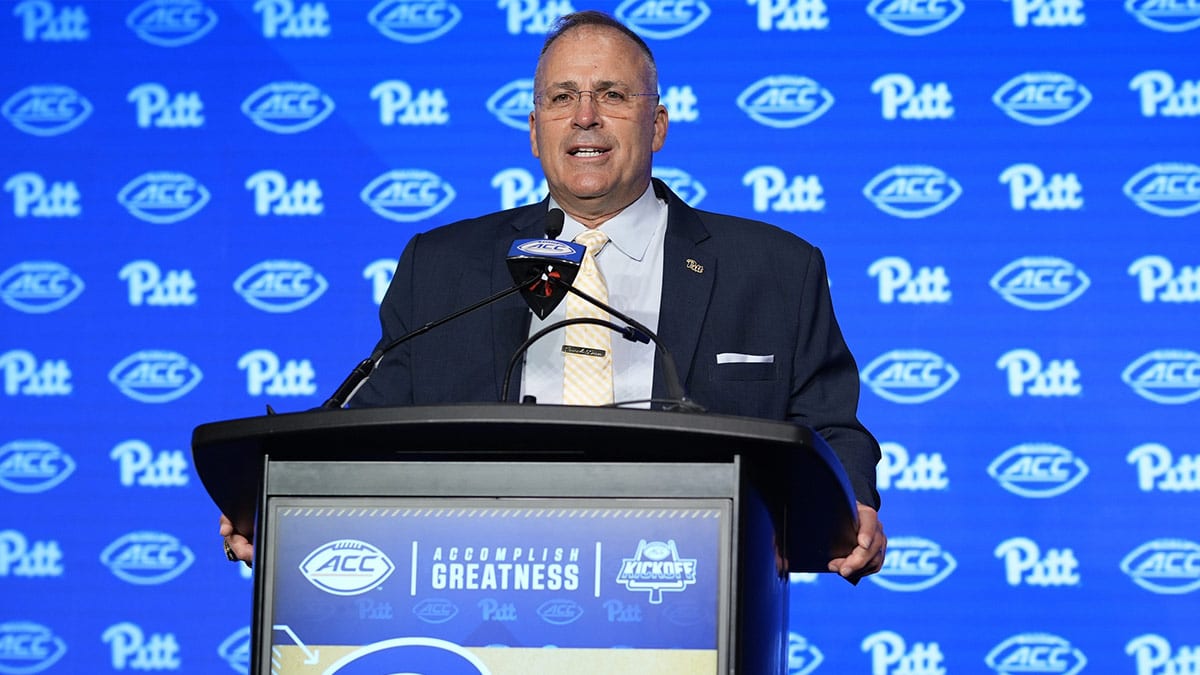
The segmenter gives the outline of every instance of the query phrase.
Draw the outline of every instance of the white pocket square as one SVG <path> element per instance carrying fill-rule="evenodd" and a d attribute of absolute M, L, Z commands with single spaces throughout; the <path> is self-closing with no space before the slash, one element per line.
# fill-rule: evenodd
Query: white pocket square
<path fill-rule="evenodd" d="M 774 359 L 774 354 L 757 355 L 755 354 L 729 353 L 717 353 L 716 358 L 717 364 L 744 363 L 773 363 Z"/>

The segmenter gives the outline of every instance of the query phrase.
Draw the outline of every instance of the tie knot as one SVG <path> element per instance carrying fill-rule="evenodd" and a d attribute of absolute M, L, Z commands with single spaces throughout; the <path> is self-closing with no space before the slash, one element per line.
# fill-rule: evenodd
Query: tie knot
<path fill-rule="evenodd" d="M 607 242 L 608 238 L 604 232 L 593 229 L 585 230 L 575 237 L 574 241 L 582 244 L 586 246 L 589 254 L 595 257 Z"/>

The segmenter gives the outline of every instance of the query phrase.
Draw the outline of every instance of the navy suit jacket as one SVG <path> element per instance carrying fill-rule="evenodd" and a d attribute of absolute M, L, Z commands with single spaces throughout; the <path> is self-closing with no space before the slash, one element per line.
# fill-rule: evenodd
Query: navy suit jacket
<path fill-rule="evenodd" d="M 657 334 L 675 360 L 687 396 L 710 412 L 789 421 L 811 427 L 823 436 L 842 462 L 859 502 L 878 508 L 874 469 L 880 456 L 879 444 L 857 419 L 860 376 L 834 315 L 821 251 L 793 234 L 765 223 L 692 209 L 657 179 L 655 192 L 668 203 L 662 296 Z M 413 237 L 405 248 L 380 309 L 383 344 L 514 285 L 505 258 L 514 239 L 544 237 L 547 202 L 453 223 Z M 510 358 L 527 337 L 532 313 L 517 293 L 410 340 L 387 354 L 369 380 L 351 401 L 352 406 L 423 405 L 499 401 Z M 771 355 L 772 362 L 718 362 L 718 354 Z M 653 385 L 653 396 L 665 399 L 669 391 L 658 366 Z M 509 388 L 510 401 L 520 392 L 520 367 L 516 367 Z"/>

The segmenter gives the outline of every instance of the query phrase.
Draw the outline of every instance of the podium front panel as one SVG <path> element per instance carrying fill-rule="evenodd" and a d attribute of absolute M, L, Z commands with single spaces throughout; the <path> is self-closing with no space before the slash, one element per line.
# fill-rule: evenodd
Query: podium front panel
<path fill-rule="evenodd" d="M 344 497 L 269 497 L 259 559 L 268 602 L 261 614 L 263 672 L 285 675 L 427 672 L 496 675 L 546 672 L 597 673 L 722 673 L 727 663 L 732 575 L 730 555 L 734 524 L 733 500 L 708 498 L 655 499 L 611 498 Z"/>

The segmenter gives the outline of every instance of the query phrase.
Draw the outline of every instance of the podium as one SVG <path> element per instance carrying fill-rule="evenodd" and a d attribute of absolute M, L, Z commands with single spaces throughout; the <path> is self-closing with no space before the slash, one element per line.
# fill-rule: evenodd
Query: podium
<path fill-rule="evenodd" d="M 194 468 L 214 502 L 255 544 L 251 673 L 346 675 L 393 672 L 507 675 L 511 673 L 785 673 L 788 614 L 787 572 L 825 572 L 827 561 L 853 549 L 857 515 L 852 491 L 841 465 L 823 439 L 804 426 L 749 418 L 682 412 L 499 403 L 315 411 L 230 420 L 197 426 L 193 434 Z"/>

